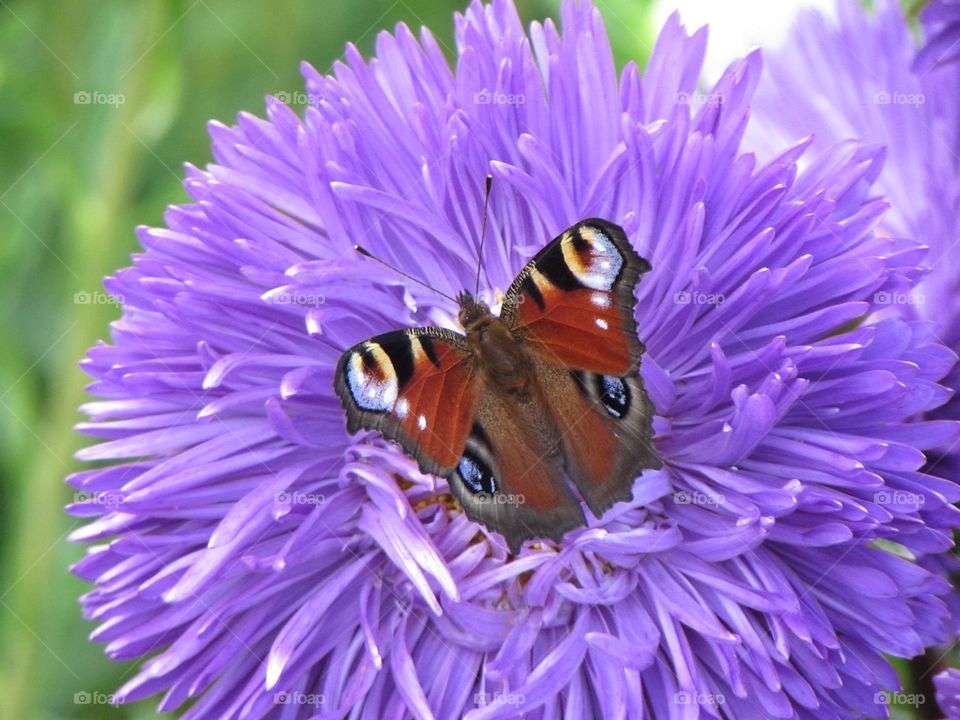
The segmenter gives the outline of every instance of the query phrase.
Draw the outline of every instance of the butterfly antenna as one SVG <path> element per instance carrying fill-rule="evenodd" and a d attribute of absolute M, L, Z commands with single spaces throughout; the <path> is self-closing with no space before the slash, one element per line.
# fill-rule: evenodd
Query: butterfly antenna
<path fill-rule="evenodd" d="M 366 257 L 377 262 L 401 276 L 441 296 L 450 300 L 459 305 L 457 299 L 435 288 L 423 281 L 399 269 L 374 255 L 364 248 L 358 245 L 354 245 L 354 250 Z"/>
<path fill-rule="evenodd" d="M 483 251 L 487 221 L 487 215 L 489 200 L 493 178 L 493 176 L 488 174 L 485 179 L 485 191 L 480 242 L 478 253 L 478 263 L 475 286 L 474 297 L 478 295 L 481 271 L 483 265 Z"/>

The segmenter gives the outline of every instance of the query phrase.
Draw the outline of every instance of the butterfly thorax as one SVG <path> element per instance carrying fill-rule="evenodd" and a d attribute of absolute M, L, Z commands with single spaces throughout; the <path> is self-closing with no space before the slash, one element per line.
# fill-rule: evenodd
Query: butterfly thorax
<path fill-rule="evenodd" d="M 487 305 L 476 301 L 470 293 L 463 291 L 457 298 L 460 304 L 459 321 L 473 350 L 480 370 L 493 387 L 515 396 L 528 394 L 533 376 L 531 361 L 528 353 L 499 318 L 493 315 Z"/>

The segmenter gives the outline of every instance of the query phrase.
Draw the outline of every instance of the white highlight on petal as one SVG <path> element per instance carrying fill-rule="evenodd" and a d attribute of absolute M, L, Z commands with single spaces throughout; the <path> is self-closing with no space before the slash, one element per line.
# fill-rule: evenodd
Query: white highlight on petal
<path fill-rule="evenodd" d="M 427 425 L 427 420 L 425 416 L 421 414 L 418 418 L 418 427 L 422 430 L 426 429 Z"/>
<path fill-rule="evenodd" d="M 598 327 L 604 330 L 608 330 L 609 326 L 606 320 L 601 318 L 597 318 L 595 322 Z"/>

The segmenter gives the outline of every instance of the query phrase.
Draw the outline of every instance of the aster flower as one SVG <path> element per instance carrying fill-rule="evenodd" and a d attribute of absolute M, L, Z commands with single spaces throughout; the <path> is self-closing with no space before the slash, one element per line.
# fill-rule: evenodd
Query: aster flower
<path fill-rule="evenodd" d="M 925 46 L 920 49 L 914 61 L 914 70 L 919 73 L 924 73 L 938 66 L 948 64 L 960 59 L 960 3 L 956 0 L 932 0 L 921 13 L 921 20 L 925 28 L 927 39 Z"/>
<path fill-rule="evenodd" d="M 111 463 L 69 478 L 93 498 L 70 509 L 94 519 L 73 538 L 95 544 L 74 571 L 95 585 L 82 602 L 111 658 L 146 660 L 118 693 L 128 701 L 162 693 L 162 711 L 189 705 L 184 717 L 531 718 L 748 717 L 842 718 L 885 713 L 877 693 L 898 683 L 883 653 L 908 658 L 944 637 L 949 584 L 914 559 L 950 549 L 958 487 L 922 471 L 925 450 L 957 438 L 955 423 L 907 421 L 943 403 L 949 393 L 938 383 L 955 359 L 923 322 L 877 312 L 876 294 L 909 289 L 921 276 L 922 246 L 873 229 L 887 207 L 872 187 L 884 160 L 880 148 L 845 144 L 797 171 L 808 143 L 789 146 L 765 165 L 739 150 L 761 64 L 757 52 L 732 65 L 700 108 L 691 107 L 707 34 L 688 34 L 674 15 L 663 29 L 643 79 L 632 62 L 617 77 L 600 14 L 589 2 L 564 2 L 560 32 L 550 20 L 525 32 L 510 1 L 498 0 L 456 17 L 456 70 L 427 30 L 417 38 L 404 26 L 378 37 L 376 58 L 366 62 L 352 46 L 329 77 L 303 66 L 311 105 L 302 117 L 270 98 L 264 120 L 243 113 L 234 126 L 211 125 L 215 164 L 186 173 L 191 203 L 168 209 L 165 228 L 140 228 L 144 252 L 105 284 L 126 301 L 111 342 L 93 347 L 83 366 L 94 380 L 82 430 L 105 440 L 81 452 L 82 459 Z M 656 444 L 665 466 L 636 480 L 633 499 L 557 542 L 530 543 L 512 556 L 502 538 L 465 519 L 442 480 L 422 475 L 410 459 L 374 434 L 349 437 L 331 379 L 341 349 L 374 334 L 410 324 L 454 327 L 455 306 L 351 253 L 354 242 L 450 295 L 472 283 L 479 241 L 483 176 L 495 175 L 484 256 L 484 290 L 494 296 L 545 241 L 578 219 L 596 215 L 619 223 L 653 268 L 639 288 L 637 322 L 647 349 L 642 374 L 657 411 Z"/>
<path fill-rule="evenodd" d="M 911 68 L 917 49 L 911 28 L 895 0 L 876 2 L 872 15 L 856 0 L 842 0 L 836 23 L 811 10 L 799 16 L 795 31 L 783 48 L 767 58 L 767 71 L 754 103 L 755 123 L 748 129 L 747 145 L 773 157 L 782 143 L 813 135 L 813 151 L 853 138 L 882 146 L 887 159 L 874 187 L 892 203 L 878 225 L 882 233 L 916 238 L 930 248 L 924 263 L 931 270 L 918 288 L 887 293 L 877 299 L 888 308 L 935 322 L 937 337 L 954 350 L 960 349 L 960 184 L 960 137 L 956 130 L 960 112 L 960 63 L 916 73 Z M 955 478 L 960 470 L 956 448 L 947 446 L 934 453 L 948 456 L 937 460 L 940 473 Z M 960 418 L 960 402 L 955 400 L 934 413 L 934 417 Z M 953 390 L 960 388 L 960 368 L 956 368 L 944 383 Z M 924 17 L 946 17 L 946 10 L 935 11 L 933 4 Z"/>
<path fill-rule="evenodd" d="M 947 718 L 955 718 L 960 717 L 960 669 L 950 668 L 936 675 L 934 679 L 936 690 L 936 699 L 939 706 Z"/>

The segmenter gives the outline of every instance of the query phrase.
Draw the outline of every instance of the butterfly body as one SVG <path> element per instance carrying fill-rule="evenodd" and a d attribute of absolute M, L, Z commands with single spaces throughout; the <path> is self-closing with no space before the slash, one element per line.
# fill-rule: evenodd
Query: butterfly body
<path fill-rule="evenodd" d="M 613 503 L 631 498 L 634 479 L 645 469 L 661 466 L 651 442 L 653 409 L 637 371 L 643 348 L 636 336 L 634 287 L 649 265 L 633 251 L 621 228 L 601 219 L 579 222 L 548 244 L 521 272 L 507 292 L 499 318 L 467 291 L 457 296 L 462 334 L 438 328 L 415 328 L 386 333 L 359 344 L 343 354 L 335 376 L 335 388 L 347 413 L 349 431 L 372 429 L 399 443 L 425 471 L 445 478 L 468 516 L 503 534 L 515 553 L 524 539 L 540 537 L 560 538 L 567 530 L 585 524 L 581 501 L 599 518 Z"/>
<path fill-rule="evenodd" d="M 469 294 L 463 293 L 459 298 L 463 304 L 460 314 L 460 322 L 475 359 L 476 371 L 481 374 L 489 390 L 510 395 L 520 402 L 528 402 L 534 380 L 533 363 L 529 353 L 498 317 L 492 315 L 485 304 L 475 302 Z"/>

